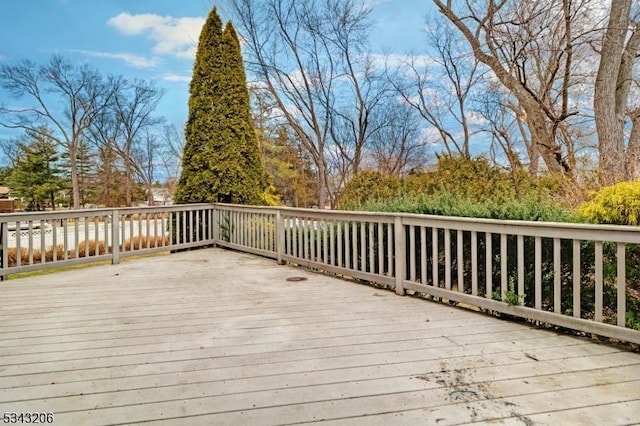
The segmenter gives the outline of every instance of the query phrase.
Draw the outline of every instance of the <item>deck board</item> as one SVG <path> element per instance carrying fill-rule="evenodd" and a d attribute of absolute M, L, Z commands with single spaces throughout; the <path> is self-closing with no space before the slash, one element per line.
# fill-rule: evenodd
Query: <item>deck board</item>
<path fill-rule="evenodd" d="M 612 346 L 508 321 L 446 305 L 420 300 L 287 266 L 279 266 L 270 260 L 216 248 L 133 260 L 114 266 L 101 266 L 0 283 L 4 303 L 0 307 L 0 412 L 46 411 L 55 413 L 56 424 L 85 425 L 144 423 L 179 424 L 295 424 L 304 423 L 389 425 L 394 424 L 627 424 L 640 422 L 640 355 Z M 285 280 L 293 276 L 307 278 L 297 283 Z"/>

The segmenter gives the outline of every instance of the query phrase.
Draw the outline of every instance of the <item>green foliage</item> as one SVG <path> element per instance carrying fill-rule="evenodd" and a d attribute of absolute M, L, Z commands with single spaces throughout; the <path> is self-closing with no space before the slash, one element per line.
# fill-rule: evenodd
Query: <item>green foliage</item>
<path fill-rule="evenodd" d="M 473 201 L 483 201 L 489 199 L 497 200 L 506 197 L 512 196 L 514 192 L 509 176 L 491 165 L 486 158 L 480 157 L 472 159 L 462 156 L 442 155 L 439 159 L 434 171 L 414 176 L 410 176 L 405 180 L 404 191 L 411 194 L 425 194 L 448 193 L 456 194 L 459 198 L 463 198 Z"/>
<path fill-rule="evenodd" d="M 228 23 L 224 29 L 216 8 L 213 8 L 201 32 L 190 88 L 189 113 L 185 131 L 186 142 L 183 157 L 182 171 L 176 190 L 175 199 L 177 203 L 220 202 L 261 205 L 266 203 L 264 196 L 269 184 L 268 176 L 263 166 L 250 113 L 249 98 L 239 42 L 232 24 Z"/>
<path fill-rule="evenodd" d="M 360 206 L 364 205 L 368 200 L 383 200 L 396 196 L 399 192 L 401 185 L 399 180 L 395 176 L 385 175 L 377 171 L 365 171 L 359 173 L 350 181 L 346 185 L 341 195 L 340 207 L 344 209 L 356 209 Z"/>
<path fill-rule="evenodd" d="M 587 222 L 608 224 L 631 225 L 636 226 L 640 225 L 640 181 L 633 182 L 621 182 L 609 187 L 605 187 L 593 195 L 593 199 L 590 201 L 581 205 L 578 209 L 579 215 Z"/>
<path fill-rule="evenodd" d="M 515 289 L 515 281 L 513 277 L 510 277 L 509 280 L 508 289 L 503 295 L 503 299 L 505 303 L 509 306 L 520 306 L 524 300 L 525 295 L 518 295 Z"/>
<path fill-rule="evenodd" d="M 43 129 L 43 134 L 37 134 L 32 132 L 28 133 L 29 140 L 19 147 L 19 156 L 15 166 L 11 171 L 6 180 L 14 195 L 25 199 L 27 203 L 27 210 L 43 211 L 48 203 L 51 208 L 55 208 L 55 194 L 66 187 L 66 183 L 62 176 L 62 170 L 58 167 L 59 159 L 55 144 L 50 138 L 46 137 L 46 129 Z"/>
<path fill-rule="evenodd" d="M 441 193 L 430 196 L 426 195 L 406 195 L 389 199 L 369 202 L 362 205 L 361 209 L 369 211 L 394 212 L 402 212 L 420 214 L 510 220 L 565 222 L 575 222 L 576 218 L 573 213 L 556 204 L 541 199 L 536 196 L 530 196 L 524 199 L 513 199 L 502 202 L 487 200 L 480 202 L 473 202 L 460 196 L 448 193 Z"/>

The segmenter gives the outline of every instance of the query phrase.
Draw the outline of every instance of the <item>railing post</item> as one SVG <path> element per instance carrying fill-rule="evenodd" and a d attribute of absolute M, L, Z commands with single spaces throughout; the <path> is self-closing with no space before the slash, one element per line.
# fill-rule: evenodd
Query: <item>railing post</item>
<path fill-rule="evenodd" d="M 404 296 L 405 292 L 403 287 L 403 283 L 406 273 L 406 252 L 405 231 L 401 216 L 396 216 L 394 222 L 395 268 L 395 289 L 397 295 Z"/>
<path fill-rule="evenodd" d="M 0 223 L 0 269 L 8 270 L 8 228 L 5 223 Z M 0 281 L 4 281 L 6 279 L 4 273 L 0 277 Z"/>
<path fill-rule="evenodd" d="M 276 235 L 276 241 L 277 261 L 280 265 L 284 264 L 283 257 L 285 245 L 285 230 L 284 221 L 280 209 L 276 209 L 276 230 L 275 228 Z"/>
<path fill-rule="evenodd" d="M 112 235 L 112 264 L 120 264 L 120 242 L 119 211 L 116 209 L 112 211 L 111 231 Z"/>
<path fill-rule="evenodd" d="M 220 227 L 218 210 L 215 208 L 217 207 L 214 203 L 211 211 L 212 217 L 212 236 L 214 248 L 216 246 L 216 242 L 219 241 L 219 235 Z"/>

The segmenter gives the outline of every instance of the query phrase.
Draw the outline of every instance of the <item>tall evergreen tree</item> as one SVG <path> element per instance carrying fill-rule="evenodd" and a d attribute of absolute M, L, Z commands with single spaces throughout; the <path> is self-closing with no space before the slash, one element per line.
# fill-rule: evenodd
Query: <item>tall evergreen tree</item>
<path fill-rule="evenodd" d="M 212 9 L 201 32 L 190 88 L 189 115 L 185 130 L 186 141 L 183 158 L 182 171 L 176 190 L 175 199 L 178 203 L 213 202 L 224 202 L 244 204 L 265 204 L 264 193 L 269 184 L 268 175 L 263 165 L 250 113 L 249 98 L 239 42 L 232 24 L 228 23 L 224 29 L 216 8 Z"/>

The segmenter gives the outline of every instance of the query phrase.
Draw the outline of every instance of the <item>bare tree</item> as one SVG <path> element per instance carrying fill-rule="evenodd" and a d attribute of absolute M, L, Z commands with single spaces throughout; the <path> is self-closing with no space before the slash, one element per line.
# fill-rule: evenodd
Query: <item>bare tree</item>
<path fill-rule="evenodd" d="M 161 125 L 163 120 L 152 115 L 165 92 L 151 83 L 143 81 L 129 81 L 121 79 L 108 107 L 103 109 L 93 122 L 88 131 L 93 141 L 101 145 L 111 144 L 114 150 L 122 160 L 124 166 L 125 182 L 126 205 L 131 206 L 133 202 L 134 186 L 137 176 L 145 185 L 149 170 L 149 163 L 154 161 L 147 156 L 157 154 L 157 149 L 149 150 L 149 129 Z"/>
<path fill-rule="evenodd" d="M 599 166 L 602 185 L 609 185 L 623 179 L 633 179 L 640 153 L 640 133 L 637 107 L 629 108 L 629 96 L 634 80 L 633 70 L 640 50 L 640 21 L 637 10 L 632 9 L 633 0 L 612 0 L 607 25 L 603 34 L 599 65 L 594 88 L 594 105 L 595 119 L 599 140 Z M 631 120 L 632 129 L 628 142 L 625 147 L 625 123 L 627 117 Z"/>
<path fill-rule="evenodd" d="M 82 134 L 90 127 L 95 118 L 111 101 L 115 91 L 113 81 L 109 79 L 105 80 L 97 71 L 86 65 L 75 66 L 60 56 L 54 55 L 48 63 L 39 67 L 33 62 L 26 60 L 21 61 L 16 64 L 3 64 L 0 68 L 0 85 L 16 99 L 24 99 L 30 104 L 22 107 L 0 106 L 0 125 L 8 128 L 21 129 L 39 134 L 44 125 L 53 130 L 50 136 L 68 154 L 72 188 L 73 208 L 80 208 L 80 189 L 77 159 Z"/>
<path fill-rule="evenodd" d="M 549 170 L 572 175 L 575 159 L 569 158 L 576 151 L 575 147 L 565 145 L 574 142 L 563 137 L 560 130 L 563 122 L 579 113 L 570 101 L 572 87 L 576 84 L 576 64 L 587 55 L 586 45 L 593 30 L 593 17 L 585 5 L 588 0 L 553 0 L 546 2 L 527 2 L 503 0 L 489 0 L 481 2 L 458 2 L 455 8 L 452 1 L 433 0 L 442 14 L 453 23 L 468 42 L 476 59 L 491 69 L 497 78 L 517 99 L 518 115 L 527 125 L 531 140 Z"/>
<path fill-rule="evenodd" d="M 14 167 L 18 160 L 20 153 L 22 141 L 18 139 L 0 139 L 0 151 L 4 154 L 5 160 L 0 162 L 0 166 L 4 165 L 6 161 L 10 167 Z"/>
<path fill-rule="evenodd" d="M 175 186 L 181 173 L 182 155 L 184 150 L 185 140 L 184 132 L 172 123 L 163 127 L 163 131 L 161 138 L 163 148 L 161 150 L 161 157 L 163 169 L 166 176 L 167 183 L 169 187 L 168 189 L 172 195 L 175 190 Z"/>
<path fill-rule="evenodd" d="M 388 100 L 384 107 L 376 110 L 372 120 L 380 124 L 379 128 L 372 136 L 371 141 L 366 150 L 366 157 L 370 158 L 369 164 L 378 170 L 385 174 L 401 177 L 412 171 L 420 168 L 425 164 L 427 155 L 427 146 L 421 134 L 420 119 L 416 109 L 406 103 Z"/>
<path fill-rule="evenodd" d="M 244 38 L 249 69 L 270 94 L 282 116 L 313 160 L 316 170 L 319 190 L 318 206 L 323 208 L 327 202 L 335 203 L 327 160 L 328 153 L 342 152 L 350 157 L 343 159 L 353 169 L 358 169 L 367 135 L 369 123 L 368 113 L 377 100 L 373 84 L 362 75 L 372 76 L 371 62 L 364 56 L 367 30 L 370 26 L 368 9 L 361 0 L 230 0 L 241 33 Z"/>
<path fill-rule="evenodd" d="M 481 82 L 482 75 L 479 63 L 451 23 L 439 16 L 428 21 L 426 29 L 429 51 L 435 53 L 427 57 L 411 56 L 400 65 L 400 69 L 390 78 L 394 86 L 404 99 L 418 111 L 425 121 L 437 131 L 446 151 L 450 154 L 458 154 L 469 157 L 471 138 L 476 131 L 469 118 L 471 113 L 470 106 L 474 91 Z"/>

